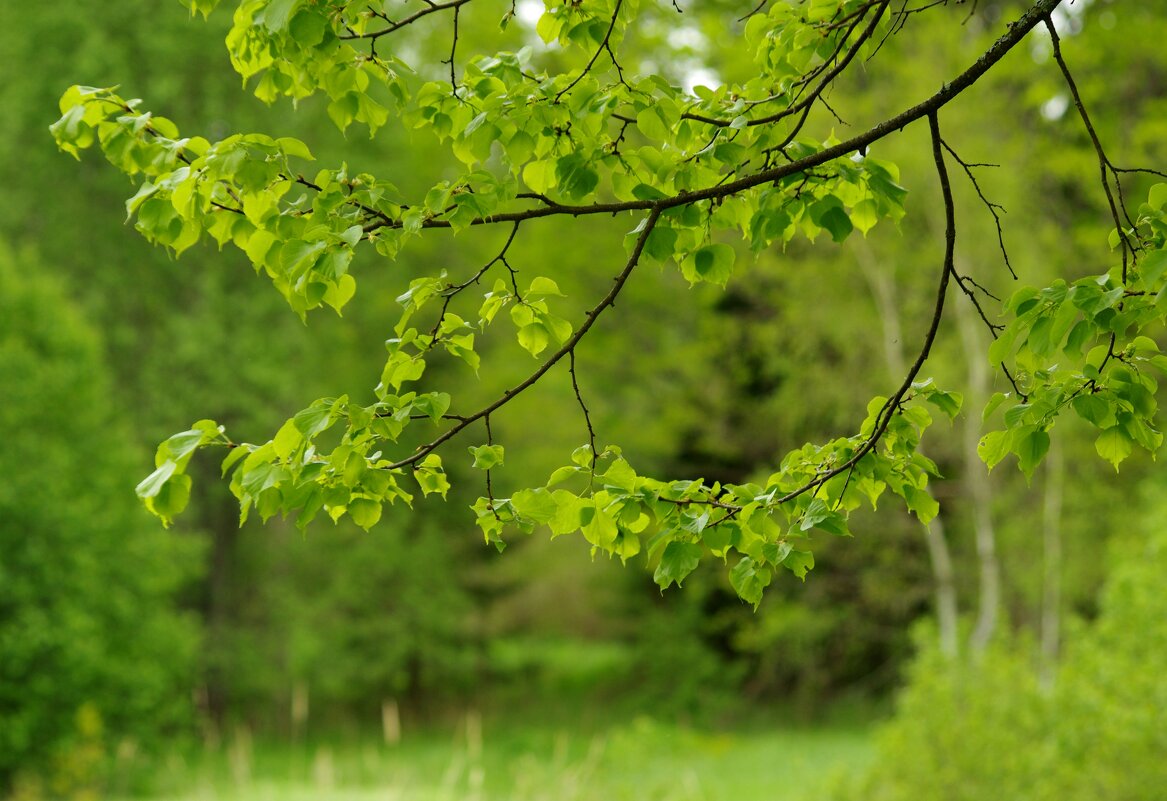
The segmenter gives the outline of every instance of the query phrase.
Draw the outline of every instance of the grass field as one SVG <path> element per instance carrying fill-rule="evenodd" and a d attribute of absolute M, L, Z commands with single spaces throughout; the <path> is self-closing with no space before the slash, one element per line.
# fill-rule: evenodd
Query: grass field
<path fill-rule="evenodd" d="M 661 724 L 644 718 L 590 733 L 550 728 L 493 727 L 469 716 L 456 730 L 415 735 L 391 746 L 378 739 L 352 740 L 343 745 L 265 745 L 237 735 L 221 748 L 185 758 L 175 756 L 153 782 L 160 789 L 149 798 L 170 801 L 540 801 L 805 801 L 818 798 L 826 781 L 836 772 L 861 769 L 871 757 L 869 734 L 862 726 L 842 726 L 726 731 L 701 731 Z"/>

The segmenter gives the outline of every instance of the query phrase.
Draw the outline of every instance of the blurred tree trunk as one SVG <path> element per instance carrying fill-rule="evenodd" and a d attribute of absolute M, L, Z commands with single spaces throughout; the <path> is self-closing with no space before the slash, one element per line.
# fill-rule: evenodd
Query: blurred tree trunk
<path fill-rule="evenodd" d="M 1061 525 L 1064 495 L 1064 481 L 1065 465 L 1062 445 L 1058 441 L 1051 441 L 1051 447 L 1046 459 L 1046 479 L 1043 497 L 1043 567 L 1041 633 L 1041 667 L 1040 680 L 1043 687 L 1049 689 L 1053 685 L 1060 644 L 1061 567 L 1062 557 Z"/>
<path fill-rule="evenodd" d="M 209 529 L 210 546 L 207 555 L 203 616 L 205 629 L 204 651 L 206 692 L 206 713 L 213 731 L 218 735 L 223 732 L 229 715 L 232 696 L 227 654 L 235 610 L 232 602 L 234 572 L 232 568 L 234 562 L 239 530 L 238 517 L 234 507 L 221 498 L 204 506 L 208 511 L 205 524 Z"/>
<path fill-rule="evenodd" d="M 887 367 L 892 377 L 902 377 L 908 372 L 902 344 L 903 339 L 899 313 L 899 305 L 894 278 L 888 274 L 886 269 L 880 269 L 867 242 L 863 240 L 856 247 L 859 263 L 874 298 L 883 333 L 883 348 Z M 941 651 L 949 657 L 958 654 L 957 616 L 957 600 L 951 555 L 949 550 L 942 516 L 937 516 L 924 530 L 935 583 L 936 611 Z M 932 490 L 930 485 L 926 490 L 931 496 Z"/>
<path fill-rule="evenodd" d="M 963 448 L 965 465 L 964 480 L 973 511 L 972 519 L 980 574 L 978 611 L 975 626 L 970 639 L 971 650 L 975 653 L 982 651 L 995 633 L 998 622 L 1001 603 L 1001 579 L 996 550 L 996 535 L 992 517 L 993 492 L 988 472 L 978 453 L 979 427 L 967 415 L 964 424 Z M 984 409 L 991 388 L 989 366 L 986 360 L 982 322 L 963 297 L 956 296 L 952 305 L 965 353 L 968 372 L 965 409 Z"/>

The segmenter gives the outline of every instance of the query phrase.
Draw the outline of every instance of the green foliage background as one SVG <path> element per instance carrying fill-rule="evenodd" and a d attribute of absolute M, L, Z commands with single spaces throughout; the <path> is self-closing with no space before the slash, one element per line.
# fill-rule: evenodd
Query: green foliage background
<path fill-rule="evenodd" d="M 210 416 L 251 438 L 266 437 L 311 396 L 364 390 L 378 369 L 402 288 L 437 264 L 464 275 L 489 260 L 502 244 L 498 234 L 418 245 L 397 264 L 361 264 L 362 293 L 341 318 L 318 317 L 307 330 L 238 254 L 200 245 L 175 262 L 122 225 L 123 204 L 134 188 L 93 158 L 78 164 L 58 152 L 47 130 L 66 84 L 116 85 L 193 131 L 256 130 L 308 139 L 319 159 L 392 175 L 404 191 L 425 191 L 429 177 L 414 168 L 443 163 L 431 141 L 386 128 L 373 143 L 354 130 L 342 138 L 317 99 L 265 108 L 241 91 L 222 50 L 228 14 L 192 23 L 178 3 L 84 1 L 68 5 L 0 4 L 0 49 L 12 63 L 37 65 L 0 84 L 0 204 L 0 393 L 5 436 L 0 453 L 0 784 L 39 774 L 53 793 L 97 786 L 124 741 L 156 749 L 178 731 L 210 742 L 239 724 L 279 737 L 298 734 L 291 698 L 306 689 L 313 732 L 379 726 L 385 700 L 401 701 L 408 727 L 478 706 L 535 717 L 555 706 L 587 718 L 598 705 L 687 721 L 812 717 L 840 699 L 879 704 L 903 681 L 908 688 L 859 797 L 1001 797 L 1006 788 L 1142 798 L 1155 786 L 1156 709 L 1163 709 L 1163 681 L 1138 665 L 1163 654 L 1153 590 L 1157 550 L 1124 539 L 1110 551 L 1111 532 L 1129 529 L 1132 491 L 1151 463 L 1135 460 L 1116 478 L 1083 432 L 1064 425 L 1068 461 L 1063 610 L 1099 618 L 1076 629 L 1053 693 L 1038 687 L 1028 635 L 1007 636 L 975 666 L 948 664 L 925 636 L 912 669 L 910 625 L 933 611 L 928 555 L 916 521 L 894 511 L 858 518 L 855 539 L 821 538 L 808 582 L 777 578 L 756 613 L 737 599 L 720 566 L 705 566 L 663 596 L 642 569 L 589 558 L 583 543 L 519 537 L 502 556 L 485 547 L 463 511 L 480 491 L 469 459 L 447 465 L 455 487 L 450 503 L 424 502 L 412 514 L 387 514 L 372 533 L 318 523 L 302 536 L 289 523 L 237 526 L 238 510 L 212 463 L 196 464 L 196 497 L 178 529 L 166 533 L 144 518 L 132 496 L 154 444 L 187 421 Z M 672 267 L 639 274 L 578 355 L 594 425 L 641 469 L 739 482 L 764 474 L 778 453 L 840 433 L 862 417 L 865 401 L 897 379 L 884 368 L 878 315 L 859 265 L 874 252 L 897 286 L 907 340 L 923 327 L 937 233 L 925 142 L 911 133 L 879 155 L 900 164 L 911 192 L 901 230 L 875 228 L 869 240 L 826 249 L 796 243 L 740 268 L 725 293 L 688 284 Z M 963 156 L 1012 166 L 982 174 L 986 195 L 1006 206 L 1008 245 L 1028 284 L 1098 272 L 1108 262 L 1097 197 L 1082 190 L 1097 168 L 1072 115 L 1046 120 L 1039 108 L 1060 90 L 1020 52 L 971 97 L 952 107 L 948 131 Z M 1068 39 L 1102 133 L 1129 163 L 1163 164 L 1164 79 L 1154 9 L 1096 1 L 1083 17 L 1090 35 Z M 934 89 L 934 77 L 957 71 L 989 36 L 983 21 L 1014 13 L 1021 3 L 982 3 L 971 24 L 960 7 L 920 16 L 844 94 L 855 127 Z M 499 416 L 494 433 L 509 446 L 500 495 L 539 481 L 586 437 L 570 386 L 563 383 Z M 1003 468 L 993 473 L 1007 620 L 1032 633 L 1040 613 L 1039 499 Z M 512 258 L 533 274 L 552 273 L 570 299 L 605 292 L 623 229 L 605 222 L 581 236 L 572 223 L 550 223 L 518 246 Z M 978 414 L 962 417 L 929 451 L 949 480 L 937 485 L 958 566 L 957 593 L 966 614 L 976 605 L 975 553 L 957 440 Z M 667 48 L 660 71 L 681 74 L 685 58 L 717 63 L 728 77 L 749 68 L 724 40 L 724 8 L 708 3 L 690 22 L 709 37 L 704 53 L 673 45 L 659 25 L 642 30 L 643 46 Z M 991 222 L 967 185 L 957 188 L 966 221 L 962 254 L 1007 295 Z M 503 366 L 469 389 L 469 400 L 487 400 L 528 372 L 531 357 L 502 336 L 479 347 Z M 960 381 L 964 358 L 955 329 L 942 332 L 938 377 Z M 1109 552 L 1148 555 L 1124 564 L 1098 601 Z M 1152 502 L 1141 531 L 1157 526 L 1162 514 Z M 418 43 L 444 53 L 445 39 Z"/>
<path fill-rule="evenodd" d="M 194 570 L 198 543 L 168 539 L 126 498 L 120 477 L 133 470 L 141 454 L 110 401 L 110 377 L 97 345 L 97 337 L 35 257 L 3 251 L 0 259 L 0 386 L 5 387 L 0 419 L 6 433 L 0 457 L 0 553 L 0 778 L 23 772 L 47 771 L 65 789 L 88 784 L 103 773 L 102 749 L 127 737 L 154 747 L 162 737 L 184 731 L 193 722 L 189 696 L 197 621 L 173 606 L 175 591 Z M 95 471 L 86 477 L 75 468 L 80 463 L 92 464 Z"/>
<path fill-rule="evenodd" d="M 836 797 L 888 801 L 895 799 L 993 799 L 1005 797 L 1039 799 L 1158 798 L 1167 779 L 1161 756 L 1167 741 L 1160 714 L 1167 700 L 1167 684 L 1153 667 L 1167 648 L 1167 609 L 1161 589 L 1167 556 L 1160 492 L 1155 493 L 1136 536 L 1123 537 L 1112 544 L 1112 571 L 1102 594 L 1098 617 L 1090 622 L 1075 620 L 1070 628 L 1063 665 L 1053 683 L 1041 684 L 1033 662 L 1034 645 L 1026 638 L 1003 638 L 973 664 L 955 663 L 939 653 L 929 632 L 922 632 L 920 652 L 908 673 L 908 685 L 898 699 L 896 716 L 878 735 L 876 758 L 864 776 L 840 783 Z"/>

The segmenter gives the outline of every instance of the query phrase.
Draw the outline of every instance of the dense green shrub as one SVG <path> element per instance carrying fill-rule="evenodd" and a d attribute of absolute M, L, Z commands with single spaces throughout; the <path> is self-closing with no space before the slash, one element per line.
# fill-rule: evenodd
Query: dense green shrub
<path fill-rule="evenodd" d="M 1132 801 L 1163 799 L 1167 786 L 1167 677 L 1167 598 L 1163 590 L 1167 566 L 1167 505 L 1159 501 L 1157 513 L 1148 523 L 1157 528 L 1145 543 L 1125 543 L 1127 556 L 1118 562 L 1103 596 L 1100 617 L 1073 641 L 1051 713 L 1051 726 L 1057 729 L 1059 764 L 1051 797 L 1066 799 L 1128 799 Z"/>
<path fill-rule="evenodd" d="M 40 774 L 49 793 L 70 796 L 76 788 L 97 782 L 104 758 L 132 740 L 139 748 L 188 721 L 189 671 L 195 640 L 195 629 L 172 605 L 190 555 L 190 549 L 163 531 L 138 509 L 131 488 L 122 484 L 128 465 L 139 461 L 109 400 L 109 386 L 95 335 L 68 305 L 63 294 L 32 259 L 0 252 L 0 427 L 4 432 L 0 455 L 0 792 L 19 774 Z"/>
<path fill-rule="evenodd" d="M 1163 716 L 1167 706 L 1167 676 L 1161 668 L 1167 658 L 1167 598 L 1162 589 L 1167 567 L 1167 535 L 1161 514 L 1146 521 L 1143 541 L 1119 546 L 1096 620 L 1073 626 L 1055 685 L 1042 689 L 1033 666 L 1035 649 L 1027 637 L 1003 638 L 977 659 L 948 660 L 931 644 L 925 643 L 910 672 L 895 715 L 880 733 L 877 758 L 869 772 L 839 791 L 839 796 L 867 801 L 996 801 L 1000 799 L 1033 799 L 1037 801 L 1138 801 L 1162 798 L 1167 784 L 1167 730 Z"/>

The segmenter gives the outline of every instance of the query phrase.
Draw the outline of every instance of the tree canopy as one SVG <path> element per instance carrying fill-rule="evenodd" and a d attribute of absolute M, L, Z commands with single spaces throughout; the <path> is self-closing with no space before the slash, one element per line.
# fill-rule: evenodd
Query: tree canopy
<path fill-rule="evenodd" d="M 891 493 L 927 525 L 939 511 L 928 480 L 940 472 L 919 446 L 935 412 L 950 418 L 961 412 L 962 394 L 937 385 L 924 371 L 943 316 L 952 303 L 968 303 L 995 339 L 986 357 L 1006 375 L 1011 391 L 994 393 L 981 413 L 990 427 L 978 449 L 989 469 L 1012 455 L 1028 477 L 1045 457 L 1057 418 L 1068 411 L 1097 429 L 1096 450 L 1116 467 L 1138 446 L 1154 453 L 1163 441 L 1155 423 L 1157 374 L 1167 363 L 1150 334 L 1167 314 L 1167 184 L 1150 184 L 1161 172 L 1112 162 L 1064 56 L 1058 21 L 1068 19 L 1060 0 L 1026 3 L 979 58 L 924 98 L 913 98 L 844 140 L 835 134 L 849 110 L 833 108 L 830 91 L 879 58 L 918 14 L 953 14 L 947 3 L 902 3 L 889 0 L 778 0 L 697 10 L 619 0 L 546 3 L 531 31 L 520 17 L 527 5 L 423 1 L 410 13 L 373 0 L 246 0 L 237 6 L 227 43 L 233 65 L 262 101 L 323 99 L 327 114 L 341 130 L 377 131 L 394 123 L 434 136 L 453 155 L 423 191 L 401 190 L 384 178 L 337 164 L 310 172 L 311 149 L 297 138 L 238 133 L 219 140 L 180 134 L 177 124 L 113 89 L 75 86 L 66 91 L 53 135 L 70 154 L 94 146 L 140 184 L 126 210 L 143 236 L 180 254 L 203 238 L 240 249 L 302 318 L 322 306 L 342 311 L 356 294 L 355 257 L 369 249 L 389 260 L 433 237 L 494 236 L 497 255 L 470 271 L 400 276 L 399 312 L 380 377 L 368 398 L 328 397 L 309 403 L 264 443 L 242 442 L 213 420 L 202 420 L 158 446 L 155 471 L 138 486 L 139 497 L 165 522 L 181 512 L 191 498 L 189 463 L 200 449 L 226 448 L 222 469 L 245 517 L 293 514 L 305 526 L 322 512 L 371 528 L 385 505 L 448 491 L 447 463 L 460 458 L 481 471 L 485 493 L 472 508 L 487 541 L 502 549 L 508 530 L 580 533 L 595 551 L 628 559 L 646 551 L 662 588 L 681 583 L 708 554 L 725 560 L 737 595 L 756 605 L 779 567 L 803 577 L 814 564 L 811 533 L 847 535 L 851 512 Z M 577 350 L 602 315 L 609 317 L 630 275 L 650 264 L 675 265 L 690 284 L 728 285 L 742 251 L 784 248 L 797 239 L 842 241 L 903 217 L 907 189 L 896 165 L 878 156 L 882 143 L 912 126 L 926 127 L 944 236 L 919 246 L 935 250 L 934 301 L 904 375 L 871 403 L 851 433 L 790 451 L 763 480 L 738 483 L 643 475 L 594 424 L 576 362 Z M 1000 302 L 954 255 L 960 227 L 952 182 L 967 178 L 998 226 L 1004 270 L 1026 272 L 1008 256 L 997 207 L 980 189 L 976 162 L 966 161 L 941 132 L 947 106 L 1031 37 L 1047 50 L 1096 155 L 1093 173 L 1075 177 L 1105 198 L 1110 216 L 1098 221 L 1098 239 L 1110 241 L 1114 264 L 1086 278 L 1018 289 Z M 497 494 L 495 482 L 508 455 L 490 425 L 514 399 L 553 377 L 570 385 L 579 410 L 580 445 L 542 485 Z M 578 249 L 610 235 L 623 241 L 624 259 L 607 267 L 611 286 L 591 300 L 564 297 L 556 265 L 522 265 L 511 253 L 527 229 L 551 218 L 570 218 Z M 741 60 L 670 78 L 637 53 L 679 16 L 705 13 L 731 19 L 743 43 Z M 479 408 L 464 407 L 459 384 L 432 386 L 427 366 L 441 358 L 461 362 L 484 379 L 507 374 L 480 355 L 479 342 L 497 327 L 509 328 L 532 368 Z M 449 57 L 425 63 L 410 38 L 446 36 Z M 192 14 L 213 12 L 218 0 L 190 0 Z M 498 24 L 497 42 L 484 41 L 487 19 Z"/>

